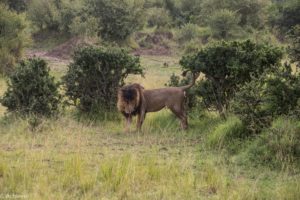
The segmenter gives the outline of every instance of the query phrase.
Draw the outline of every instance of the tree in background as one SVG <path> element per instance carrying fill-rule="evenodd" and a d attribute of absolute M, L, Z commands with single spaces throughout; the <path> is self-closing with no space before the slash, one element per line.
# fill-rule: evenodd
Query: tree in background
<path fill-rule="evenodd" d="M 97 26 L 96 19 L 89 15 L 85 1 L 79 0 L 31 0 L 28 6 L 28 10 L 27 14 L 29 19 L 35 27 L 37 27 L 38 31 L 42 31 L 44 30 L 53 32 L 67 34 L 71 35 L 93 36 L 98 29 Z"/>
<path fill-rule="evenodd" d="M 300 24 L 300 1 L 298 0 L 288 0 L 290 1 L 279 2 L 275 4 L 274 5 L 270 13 L 270 17 L 269 21 L 272 27 L 276 27 L 280 29 L 281 34 L 284 34 L 290 30 L 295 26 L 299 24 Z"/>
<path fill-rule="evenodd" d="M 267 9 L 271 4 L 271 0 L 237 0 L 235 1 L 229 1 L 231 10 L 235 12 L 240 16 L 240 20 L 239 25 L 243 27 L 248 26 L 252 26 L 250 27 L 261 29 L 265 24 L 268 16 Z"/>
<path fill-rule="evenodd" d="M 126 40 L 130 36 L 136 31 L 141 29 L 144 24 L 143 2 L 138 0 L 132 1 L 105 0 L 89 0 L 89 7 L 91 12 L 94 17 L 98 19 L 99 34 L 103 39 L 111 41 L 120 42 Z"/>
<path fill-rule="evenodd" d="M 28 35 L 26 31 L 26 25 L 25 21 L 23 17 L 14 12 L 10 11 L 7 7 L 0 3 L 0 74 L 7 74 L 12 71 L 13 67 L 17 61 L 21 58 L 24 47 L 29 40 Z"/>
<path fill-rule="evenodd" d="M 173 25 L 176 26 L 181 26 L 187 23 L 197 23 L 198 17 L 201 11 L 201 7 L 200 7 L 202 0 L 164 0 L 164 6 L 166 10 L 168 10 L 173 20 Z"/>
<path fill-rule="evenodd" d="M 163 8 L 150 8 L 148 9 L 147 10 L 147 22 L 149 27 L 156 27 L 158 29 L 162 27 L 165 27 L 171 24 L 171 18 L 168 12 L 168 11 Z"/>
<path fill-rule="evenodd" d="M 10 9 L 19 13 L 22 12 L 24 12 L 27 8 L 28 2 L 31 0 L 1 0 L 0 2 L 1 2 L 8 6 Z"/>
<path fill-rule="evenodd" d="M 31 0 L 28 6 L 28 17 L 31 22 L 40 30 L 46 29 L 47 30 L 55 31 L 59 31 L 60 25 L 60 16 L 61 14 L 58 8 L 60 5 L 60 3 L 55 3 L 55 1 L 53 0 Z"/>
<path fill-rule="evenodd" d="M 233 12 L 229 10 L 225 9 L 221 9 L 221 10 L 215 12 L 211 17 L 209 21 L 209 24 L 212 30 L 214 37 L 218 38 L 219 39 L 226 39 L 224 40 L 231 38 L 236 35 L 239 35 L 235 32 L 238 32 L 238 25 L 240 21 L 239 16 L 238 16 Z"/>

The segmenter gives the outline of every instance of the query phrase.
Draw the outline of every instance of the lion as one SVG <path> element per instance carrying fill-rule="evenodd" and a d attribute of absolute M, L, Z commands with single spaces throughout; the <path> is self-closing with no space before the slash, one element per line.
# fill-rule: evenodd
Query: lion
<path fill-rule="evenodd" d="M 187 113 L 184 105 L 185 97 L 185 92 L 195 84 L 195 80 L 198 78 L 199 74 L 197 73 L 193 73 L 193 78 L 192 82 L 188 85 L 180 87 L 174 87 L 155 89 L 148 90 L 144 89 L 144 87 L 137 83 L 132 84 L 124 86 L 118 90 L 118 97 L 117 106 L 119 111 L 124 115 L 125 119 L 125 131 L 128 132 L 132 121 L 132 117 L 137 115 L 137 131 L 140 131 L 143 123 L 148 112 L 156 112 L 166 108 L 170 109 L 180 121 L 181 127 L 184 131 L 188 128 Z"/>

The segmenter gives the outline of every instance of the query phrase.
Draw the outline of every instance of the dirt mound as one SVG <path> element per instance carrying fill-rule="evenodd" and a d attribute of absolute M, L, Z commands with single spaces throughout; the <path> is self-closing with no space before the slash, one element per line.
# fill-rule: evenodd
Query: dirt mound
<path fill-rule="evenodd" d="M 59 45 L 46 53 L 45 56 L 50 57 L 65 59 L 69 59 L 74 51 L 78 46 L 82 46 L 87 45 L 87 42 L 82 39 L 78 37 L 75 37 L 65 42 L 60 45 Z"/>
<path fill-rule="evenodd" d="M 140 47 L 134 51 L 135 56 L 136 55 L 171 55 L 172 53 L 171 49 L 169 45 L 170 42 L 173 38 L 173 34 L 170 32 L 157 32 L 153 33 L 137 33 L 135 37 L 135 38 L 138 43 Z"/>

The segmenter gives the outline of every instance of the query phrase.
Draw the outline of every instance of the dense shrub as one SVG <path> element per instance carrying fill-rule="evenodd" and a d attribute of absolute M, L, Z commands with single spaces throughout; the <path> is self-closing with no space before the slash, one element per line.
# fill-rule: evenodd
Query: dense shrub
<path fill-rule="evenodd" d="M 209 21 L 209 24 L 212 30 L 214 37 L 218 38 L 219 39 L 227 39 L 232 38 L 237 35 L 237 32 L 241 32 L 238 29 L 238 24 L 240 20 L 238 16 L 232 11 L 224 9 L 222 9 L 220 10 L 215 12 L 211 17 Z"/>
<path fill-rule="evenodd" d="M 256 44 L 248 40 L 241 42 L 219 42 L 201 49 L 196 53 L 189 55 L 183 56 L 180 62 L 184 70 L 190 70 L 196 72 L 200 72 L 204 74 L 206 79 L 203 80 L 199 88 L 199 93 L 202 97 L 208 108 L 216 108 L 222 115 L 229 106 L 229 102 L 238 90 L 239 86 L 251 81 L 253 77 L 258 77 L 266 70 L 272 71 L 277 69 L 281 64 L 280 62 L 283 55 L 282 51 L 278 48 L 267 45 Z"/>
<path fill-rule="evenodd" d="M 190 41 L 185 43 L 183 47 L 184 48 L 183 51 L 184 54 L 189 54 L 198 52 L 202 45 L 200 41 L 199 43 L 199 40 L 192 40 Z"/>
<path fill-rule="evenodd" d="M 270 1 L 268 0 L 234 0 L 236 1 L 228 0 L 202 0 L 201 5 L 201 18 L 204 22 L 209 21 L 209 16 L 211 16 L 211 13 L 218 12 L 219 10 L 226 9 L 236 13 L 236 14 L 240 16 L 240 20 L 239 25 L 242 26 L 252 26 L 256 28 L 258 28 L 265 24 L 265 20 L 266 18 L 268 13 L 266 11 L 269 5 L 270 5 Z"/>
<path fill-rule="evenodd" d="M 288 52 L 291 58 L 292 62 L 296 63 L 299 68 L 300 68 L 300 25 L 296 25 L 298 26 L 293 27 L 290 31 L 288 36 L 290 45 L 288 48 Z"/>
<path fill-rule="evenodd" d="M 271 25 L 271 26 L 280 28 L 280 32 L 284 34 L 290 30 L 295 26 L 299 24 L 300 24 L 300 17 L 299 13 L 300 7 L 300 1 L 298 0 L 291 0 L 289 1 L 280 2 L 276 4 L 275 5 L 273 10 L 270 14 L 270 18 L 269 21 Z"/>
<path fill-rule="evenodd" d="M 279 118 L 273 122 L 271 127 L 263 132 L 255 141 L 251 143 L 246 153 L 246 158 L 250 160 L 253 164 L 261 164 L 276 168 L 281 168 L 286 169 L 294 165 L 298 166 L 299 170 L 300 162 L 300 124 L 298 120 L 293 120 L 286 118 Z"/>
<path fill-rule="evenodd" d="M 249 131 L 256 133 L 260 132 L 263 128 L 268 127 L 275 118 L 282 115 L 289 115 L 298 118 L 300 117 L 300 78 L 296 76 L 291 74 L 291 69 L 286 69 L 282 71 L 274 73 L 267 73 L 258 78 L 253 78 L 253 80 L 247 83 L 241 87 L 234 98 L 232 105 L 232 111 L 239 116 Z"/>
<path fill-rule="evenodd" d="M 181 43 L 187 42 L 200 37 L 200 29 L 198 25 L 192 24 L 185 24 L 182 28 L 178 30 L 177 35 L 177 40 Z"/>
<path fill-rule="evenodd" d="M 138 57 L 133 57 L 126 52 L 125 50 L 117 48 L 107 48 L 85 47 L 75 51 L 73 58 L 73 62 L 69 65 L 67 74 L 63 78 L 66 90 L 66 94 L 74 105 L 84 112 L 100 112 L 108 110 L 114 110 L 116 107 L 116 100 L 118 88 L 123 85 L 126 77 L 130 74 L 143 74 Z"/>
<path fill-rule="evenodd" d="M 152 8 L 147 10 L 147 22 L 149 27 L 154 27 L 156 26 L 158 30 L 161 27 L 165 27 L 171 24 L 171 19 L 167 11 L 163 8 Z"/>
<path fill-rule="evenodd" d="M 173 24 L 176 26 L 181 26 L 188 23 L 196 23 L 198 19 L 199 14 L 201 11 L 201 0 L 183 0 L 179 1 L 175 0 L 164 0 L 165 4 L 164 5 L 166 10 L 168 10 L 173 20 Z"/>
<path fill-rule="evenodd" d="M 23 49 L 26 44 L 29 40 L 28 35 L 26 31 L 26 25 L 25 21 L 23 17 L 13 12 L 8 10 L 8 8 L 0 4 L 0 74 L 7 74 L 12 71 L 14 64 L 21 58 Z"/>
<path fill-rule="evenodd" d="M 82 16 L 78 16 L 73 19 L 71 24 L 68 27 L 71 34 L 76 36 L 91 37 L 96 36 L 98 31 L 97 24 L 98 23 L 96 18 L 88 16 L 89 15 L 84 15 Z"/>
<path fill-rule="evenodd" d="M 28 2 L 30 1 L 28 0 L 1 0 L 1 2 L 2 2 L 7 5 L 8 5 L 8 6 L 10 9 L 15 11 L 19 13 L 22 12 L 24 12 L 26 10 Z"/>
<path fill-rule="evenodd" d="M 28 17 L 32 24 L 38 27 L 40 30 L 45 29 L 56 31 L 60 30 L 59 29 L 60 23 L 60 12 L 58 8 L 59 5 L 55 4 L 55 0 L 31 0 L 28 6 Z"/>
<path fill-rule="evenodd" d="M 72 34 L 77 34 L 82 32 L 82 27 L 84 24 L 88 31 L 92 28 L 86 26 L 87 23 L 95 28 L 95 24 L 89 23 L 90 17 L 86 11 L 86 7 L 83 1 L 79 0 L 62 0 L 58 1 L 54 0 L 31 0 L 28 6 L 28 17 L 30 21 L 31 19 L 32 24 L 36 26 L 39 30 L 43 30 L 59 32 L 67 33 Z M 75 30 L 74 24 L 78 25 L 80 27 Z M 72 25 L 72 30 L 70 29 Z M 80 18 L 77 17 L 80 16 Z"/>
<path fill-rule="evenodd" d="M 16 112 L 22 114 L 34 114 L 48 116 L 52 115 L 57 113 L 59 109 L 59 105 L 61 97 L 58 92 L 58 84 L 54 82 L 54 77 L 49 75 L 49 69 L 45 61 L 37 58 L 29 59 L 30 60 L 23 61 L 17 66 L 15 71 L 9 78 L 8 84 L 8 88 L 1 100 L 2 105 L 8 108 L 8 111 L 12 112 Z"/>
<path fill-rule="evenodd" d="M 109 1 L 105 0 L 89 0 L 89 8 L 94 17 L 98 18 L 99 35 L 104 39 L 116 42 L 120 42 L 126 40 L 133 33 L 138 30 L 142 28 L 144 24 L 143 5 L 139 3 L 141 1 L 125 1 L 113 0 Z"/>

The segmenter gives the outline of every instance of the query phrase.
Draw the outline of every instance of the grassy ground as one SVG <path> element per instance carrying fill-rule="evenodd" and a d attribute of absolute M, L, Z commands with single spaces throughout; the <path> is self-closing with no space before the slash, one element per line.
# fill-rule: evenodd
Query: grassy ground
<path fill-rule="evenodd" d="M 29 199 L 191 199 L 300 199 L 300 180 L 299 175 L 283 171 L 275 171 L 262 167 L 255 168 L 238 164 L 233 157 L 220 150 L 216 151 L 208 150 L 205 144 L 206 137 L 214 128 L 216 124 L 220 123 L 220 119 L 211 112 L 200 118 L 192 115 L 190 121 L 191 127 L 188 132 L 180 132 L 178 121 L 166 110 L 148 115 L 143 128 L 143 133 L 124 134 L 122 121 L 109 121 L 99 122 L 84 120 L 77 120 L 72 110 L 57 119 L 42 119 L 41 125 L 31 131 L 28 120 L 11 117 L 4 117 L 4 108 L 0 106 L 0 199 L 11 197 Z M 139 82 L 147 88 L 153 88 L 162 87 L 172 73 L 180 74 L 180 70 L 176 64 L 177 60 L 173 58 L 161 57 L 143 57 L 141 61 L 146 70 L 146 78 L 134 77 L 129 77 L 128 82 Z M 60 77 L 65 70 L 65 62 L 50 62 L 52 71 L 55 76 Z M 5 89 L 5 81 L 0 78 L 0 96 Z M 163 67 L 164 62 L 170 63 L 168 68 Z"/>

